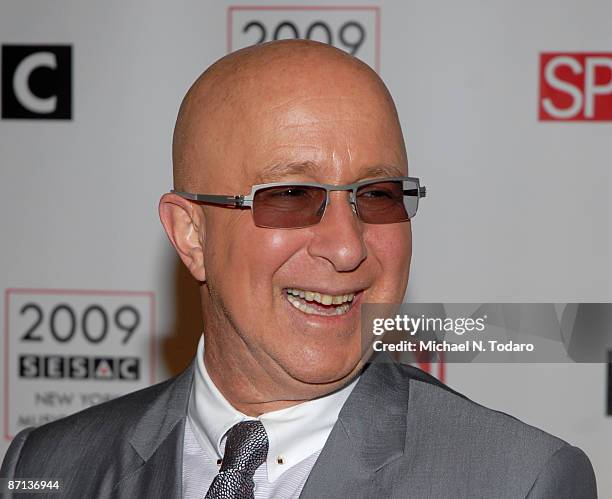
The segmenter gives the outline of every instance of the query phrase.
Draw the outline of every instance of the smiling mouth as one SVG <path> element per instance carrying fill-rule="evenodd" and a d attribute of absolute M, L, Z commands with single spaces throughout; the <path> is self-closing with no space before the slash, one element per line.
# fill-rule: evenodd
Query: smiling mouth
<path fill-rule="evenodd" d="M 331 316 L 344 315 L 351 309 L 356 293 L 351 293 L 339 295 L 330 295 L 312 291 L 295 288 L 285 288 L 285 295 L 286 298 L 292 306 L 308 315 Z"/>

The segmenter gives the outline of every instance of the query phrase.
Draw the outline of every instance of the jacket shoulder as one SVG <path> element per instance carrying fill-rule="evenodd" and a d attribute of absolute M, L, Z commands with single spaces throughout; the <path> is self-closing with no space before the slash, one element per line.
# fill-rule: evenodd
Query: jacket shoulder
<path fill-rule="evenodd" d="M 395 377 L 408 385 L 408 399 L 407 410 L 408 426 L 417 436 L 416 454 L 412 462 L 417 468 L 423 467 L 423 473 L 435 469 L 447 473 L 452 468 L 456 474 L 453 484 L 461 486 L 468 484 L 471 490 L 492 491 L 497 490 L 501 497 L 525 497 L 531 492 L 530 497 L 550 497 L 543 491 L 550 491 L 553 484 L 563 483 L 568 491 L 574 486 L 589 492 L 575 497 L 596 498 L 595 480 L 590 461 L 582 451 L 559 438 L 503 412 L 486 407 L 473 401 L 426 373 L 412 366 L 395 364 L 384 367 Z"/>
<path fill-rule="evenodd" d="M 409 406 L 412 410 L 416 407 L 436 407 L 437 410 L 430 413 L 428 419 L 430 424 L 453 428 L 453 432 L 460 436 L 477 441 L 487 440 L 490 445 L 502 445 L 506 448 L 513 447 L 529 448 L 533 453 L 540 451 L 549 456 L 568 443 L 561 439 L 524 422 L 517 418 L 501 411 L 489 408 L 476 402 L 416 367 L 398 364 L 395 368 L 402 377 L 410 380 L 409 399 Z"/>
<path fill-rule="evenodd" d="M 85 467 L 92 473 L 99 468 L 108 467 L 111 460 L 118 469 L 133 465 L 133 461 L 121 463 L 121 459 L 134 459 L 139 456 L 131 448 L 130 442 L 143 426 L 157 433 L 171 418 L 174 422 L 185 412 L 192 371 L 189 367 L 184 373 L 154 385 L 89 408 L 36 428 L 23 430 L 18 456 L 12 455 L 10 448 L 5 459 L 14 462 L 14 471 L 20 476 L 39 476 L 43 473 L 60 478 L 86 474 Z"/>

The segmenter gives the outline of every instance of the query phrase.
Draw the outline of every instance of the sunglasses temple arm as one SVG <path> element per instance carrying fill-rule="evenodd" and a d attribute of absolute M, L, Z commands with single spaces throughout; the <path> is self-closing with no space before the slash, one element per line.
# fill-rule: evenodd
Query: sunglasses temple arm
<path fill-rule="evenodd" d="M 184 198 L 196 201 L 227 206 L 242 207 L 245 201 L 244 196 L 238 195 L 234 196 L 220 195 L 196 194 L 172 190 L 172 192 Z"/>
<path fill-rule="evenodd" d="M 416 196 L 420 198 L 422 198 L 426 197 L 426 187 L 422 186 L 417 189 L 409 189 L 404 191 L 405 194 L 412 196 Z"/>

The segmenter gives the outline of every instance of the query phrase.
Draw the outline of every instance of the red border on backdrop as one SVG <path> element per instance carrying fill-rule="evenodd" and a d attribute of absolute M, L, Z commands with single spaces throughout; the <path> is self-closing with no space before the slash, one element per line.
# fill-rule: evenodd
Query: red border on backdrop
<path fill-rule="evenodd" d="M 10 441 L 14 437 L 9 435 L 9 403 L 8 399 L 9 391 L 9 294 L 30 294 L 53 295 L 75 295 L 120 296 L 145 296 L 149 298 L 150 304 L 150 343 L 149 347 L 150 359 L 150 383 L 155 384 L 156 362 L 156 349 L 155 334 L 156 326 L 155 322 L 156 312 L 155 292 L 147 291 L 103 290 L 65 289 L 41 288 L 5 288 L 4 319 L 4 326 L 5 330 L 4 341 L 4 419 L 4 438 Z"/>
<path fill-rule="evenodd" d="M 240 10 L 244 11 L 248 10 L 259 11 L 263 10 L 268 11 L 278 10 L 299 11 L 325 10 L 332 11 L 373 11 L 375 14 L 375 69 L 378 74 L 380 71 L 380 66 L 381 24 L 380 20 L 381 14 L 380 7 L 376 6 L 353 6 L 349 5 L 343 6 L 300 6 L 296 5 L 286 6 L 252 6 L 242 5 L 240 6 L 229 6 L 227 20 L 227 49 L 228 53 L 233 51 L 232 44 L 233 16 L 233 12 Z"/>

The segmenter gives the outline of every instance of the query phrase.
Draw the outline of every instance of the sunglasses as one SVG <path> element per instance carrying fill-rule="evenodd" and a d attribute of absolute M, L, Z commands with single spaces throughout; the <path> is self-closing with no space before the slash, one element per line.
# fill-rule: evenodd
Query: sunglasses
<path fill-rule="evenodd" d="M 197 194 L 172 190 L 173 193 L 190 200 L 213 205 L 251 209 L 255 225 L 259 227 L 284 229 L 309 227 L 320 222 L 329 203 L 329 192 L 334 191 L 349 191 L 349 202 L 355 213 L 362 222 L 370 224 L 387 224 L 408 221 L 416 215 L 419 199 L 426 196 L 426 187 L 420 186 L 418 177 L 391 177 L 368 180 L 346 185 L 339 185 L 302 182 L 282 182 L 253 185 L 249 195 L 223 195 Z"/>

